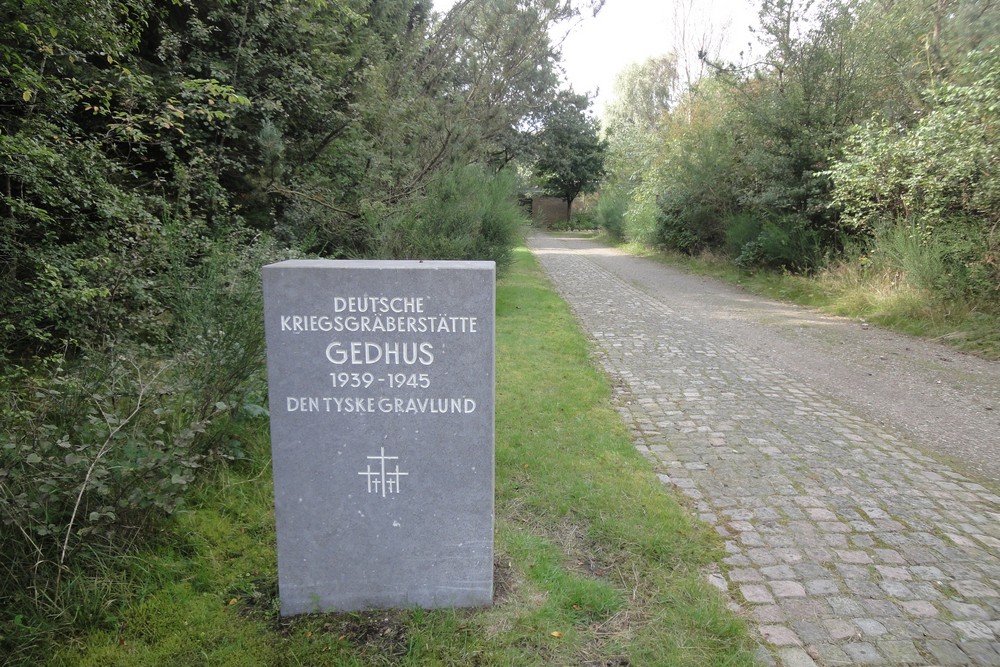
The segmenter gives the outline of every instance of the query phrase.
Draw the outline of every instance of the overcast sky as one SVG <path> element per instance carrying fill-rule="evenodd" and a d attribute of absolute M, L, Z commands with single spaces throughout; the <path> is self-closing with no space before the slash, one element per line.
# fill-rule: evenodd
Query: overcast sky
<path fill-rule="evenodd" d="M 750 0 L 718 0 L 714 2 L 679 0 L 606 0 L 604 7 L 595 19 L 588 16 L 569 33 L 563 48 L 564 64 L 568 80 L 578 92 L 600 92 L 595 103 L 599 112 L 613 97 L 613 87 L 616 75 L 629 65 L 687 47 L 689 68 L 698 68 L 696 52 L 706 37 L 712 42 L 711 52 L 718 52 L 723 59 L 736 60 L 752 37 L 747 26 L 756 23 L 756 9 Z"/>
<path fill-rule="evenodd" d="M 599 93 L 594 105 L 599 112 L 612 97 L 614 80 L 617 74 L 630 64 L 669 53 L 676 47 L 681 48 L 685 26 L 689 48 L 696 50 L 702 37 L 708 34 L 720 46 L 722 59 L 735 60 L 753 37 L 747 27 L 756 23 L 757 1 L 750 0 L 606 0 L 603 8 L 596 18 L 589 15 L 573 27 L 563 46 L 563 61 L 568 82 L 578 92 Z M 452 5 L 454 0 L 434 0 L 436 10 L 441 11 Z"/>

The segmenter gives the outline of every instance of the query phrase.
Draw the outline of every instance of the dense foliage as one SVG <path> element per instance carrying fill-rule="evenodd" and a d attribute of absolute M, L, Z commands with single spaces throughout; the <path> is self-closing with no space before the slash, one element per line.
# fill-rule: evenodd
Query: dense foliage
<path fill-rule="evenodd" d="M 997 144 L 1000 6 L 988 0 L 895 1 L 873 0 L 762 0 L 759 33 L 764 53 L 737 64 L 707 61 L 712 73 L 683 91 L 672 55 L 622 73 L 619 100 L 609 115 L 611 175 L 601 195 L 618 203 L 604 222 L 613 233 L 693 254 L 707 249 L 726 251 L 740 266 L 812 271 L 838 257 L 863 263 L 877 257 L 895 285 L 905 284 L 946 300 L 961 299 L 975 308 L 1000 310 L 1000 265 L 998 261 L 1000 207 Z"/>
<path fill-rule="evenodd" d="M 607 144 L 599 135 L 599 123 L 587 113 L 591 102 L 586 96 L 569 92 L 562 92 L 555 100 L 538 136 L 534 167 L 535 173 L 548 193 L 565 201 L 567 209 L 567 220 L 572 220 L 572 202 L 581 194 L 594 191 L 604 174 L 604 164 Z"/>
<path fill-rule="evenodd" d="M 226 436 L 222 420 L 263 413 L 259 267 L 290 256 L 492 259 L 505 266 L 520 222 L 511 163 L 524 154 L 556 98 L 558 50 L 550 35 L 555 26 L 601 4 L 593 0 L 460 0 L 444 15 L 433 14 L 429 0 L 0 0 L 0 318 L 0 484 L 0 606 L 18 613 L 0 620 L 0 654 L 29 650 L 33 638 L 69 621 L 100 619 L 105 604 L 86 605 L 89 567 L 125 549 L 183 502 L 184 491 L 199 468 L 214 460 L 240 458 L 242 445 Z"/>

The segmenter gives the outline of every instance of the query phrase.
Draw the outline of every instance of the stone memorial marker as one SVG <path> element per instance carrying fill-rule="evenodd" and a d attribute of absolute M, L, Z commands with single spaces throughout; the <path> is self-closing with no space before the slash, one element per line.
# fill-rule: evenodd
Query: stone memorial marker
<path fill-rule="evenodd" d="M 491 262 L 293 260 L 265 266 L 263 272 L 281 615 L 374 608 L 484 606 L 492 603 L 494 479 L 494 341 L 495 265 Z"/>

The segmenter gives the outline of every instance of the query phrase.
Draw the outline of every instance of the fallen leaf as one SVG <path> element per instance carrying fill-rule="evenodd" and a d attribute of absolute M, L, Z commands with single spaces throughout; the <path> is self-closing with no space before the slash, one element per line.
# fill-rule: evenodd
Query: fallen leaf
<path fill-rule="evenodd" d="M 558 631 L 554 631 L 550 633 L 550 636 L 557 638 L 561 638 L 562 637 L 562 633 Z"/>

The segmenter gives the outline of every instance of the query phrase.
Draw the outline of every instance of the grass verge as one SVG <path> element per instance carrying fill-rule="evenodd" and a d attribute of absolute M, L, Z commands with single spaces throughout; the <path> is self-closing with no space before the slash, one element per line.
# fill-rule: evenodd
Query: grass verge
<path fill-rule="evenodd" d="M 399 610 L 350 614 L 316 614 L 284 620 L 277 616 L 277 582 L 267 424 L 261 419 L 232 424 L 232 437 L 242 439 L 249 458 L 217 471 L 200 484 L 188 508 L 171 523 L 156 545 L 103 574 L 123 597 L 107 601 L 107 619 L 98 627 L 43 651 L 50 666 L 331 665 L 538 665 L 665 666 L 752 665 L 751 645 L 743 622 L 726 609 L 724 599 L 704 580 L 703 569 L 721 556 L 717 538 L 662 489 L 647 463 L 633 448 L 617 413 L 611 408 L 608 381 L 591 366 L 587 345 L 565 304 L 554 294 L 527 250 L 519 249 L 514 267 L 497 288 L 496 602 L 483 610 Z"/>
<path fill-rule="evenodd" d="M 743 286 L 751 292 L 819 309 L 828 313 L 863 320 L 885 328 L 945 343 L 969 353 L 1000 361 L 1000 315 L 984 312 L 958 302 L 935 299 L 926 292 L 902 285 L 891 275 L 872 275 L 865 267 L 846 263 L 836 264 L 812 276 L 794 275 L 786 272 L 742 269 L 723 257 L 709 253 L 696 257 L 658 250 L 634 243 L 618 245 L 632 254 L 662 261 L 700 275 L 705 275 Z M 603 242 L 616 243 L 605 237 L 600 237 Z"/>

